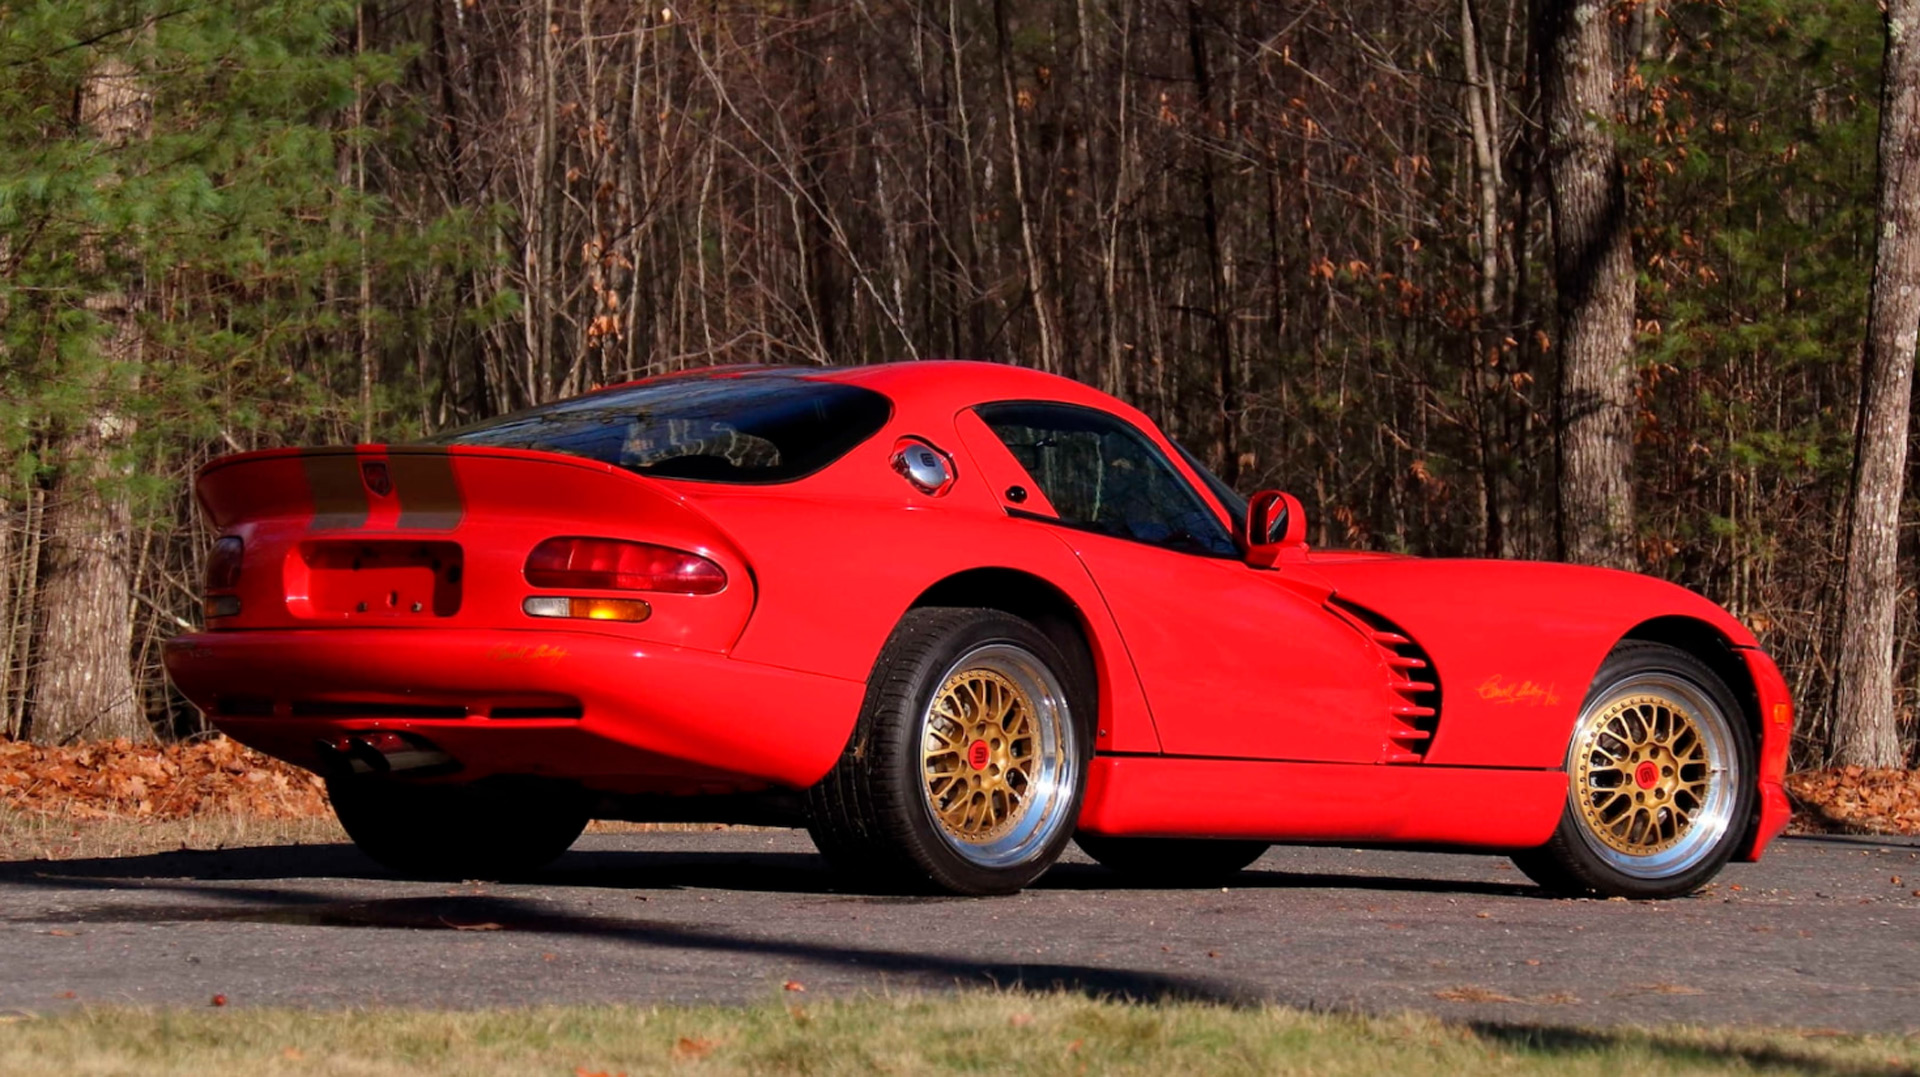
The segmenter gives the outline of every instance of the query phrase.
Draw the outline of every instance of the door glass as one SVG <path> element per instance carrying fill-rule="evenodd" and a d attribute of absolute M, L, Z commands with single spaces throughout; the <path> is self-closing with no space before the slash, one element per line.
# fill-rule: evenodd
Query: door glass
<path fill-rule="evenodd" d="M 1005 403 L 981 406 L 976 411 L 1015 456 L 1054 507 L 1061 522 L 1111 536 L 1208 556 L 1237 557 L 1237 551 L 1227 530 L 1154 445 L 1130 425 L 1098 411 L 1065 405 L 1030 403 Z"/>

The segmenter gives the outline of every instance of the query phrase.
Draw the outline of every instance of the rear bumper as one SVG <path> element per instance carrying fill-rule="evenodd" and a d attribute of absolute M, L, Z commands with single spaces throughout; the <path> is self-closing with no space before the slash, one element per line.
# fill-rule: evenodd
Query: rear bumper
<path fill-rule="evenodd" d="M 220 729 L 241 741 L 301 766 L 322 767 L 321 740 L 378 729 L 424 737 L 459 762 L 462 779 L 509 773 L 572 779 L 609 793 L 722 792 L 775 786 L 806 787 L 824 775 L 842 750 L 856 718 L 865 687 L 858 682 L 734 660 L 722 655 L 579 632 L 375 628 L 204 633 L 177 637 L 166 644 L 164 660 L 171 679 Z"/>
<path fill-rule="evenodd" d="M 1793 708 L 1789 690 L 1776 664 L 1761 649 L 1749 648 L 1738 651 L 1746 661 L 1755 686 L 1759 706 L 1760 740 L 1758 755 L 1758 808 L 1750 840 L 1739 852 L 1738 859 L 1749 862 L 1759 860 L 1766 846 L 1787 827 L 1791 814 L 1791 807 L 1783 786 L 1792 736 Z"/>

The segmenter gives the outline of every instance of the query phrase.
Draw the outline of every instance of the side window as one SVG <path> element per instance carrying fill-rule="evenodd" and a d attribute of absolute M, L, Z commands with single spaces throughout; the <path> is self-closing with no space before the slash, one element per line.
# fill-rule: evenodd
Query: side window
<path fill-rule="evenodd" d="M 1230 557 L 1238 554 L 1230 535 L 1152 442 L 1123 421 L 1091 409 L 1044 403 L 1004 403 L 980 406 L 976 412 L 1009 449 L 1058 512 L 1062 522 L 1112 536 L 1204 555 Z"/>

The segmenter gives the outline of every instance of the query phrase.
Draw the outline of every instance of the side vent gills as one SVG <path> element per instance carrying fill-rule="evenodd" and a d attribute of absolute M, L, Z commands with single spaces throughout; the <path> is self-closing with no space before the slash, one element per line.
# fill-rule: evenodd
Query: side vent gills
<path fill-rule="evenodd" d="M 1371 610 L 1335 598 L 1328 601 L 1328 607 L 1374 643 L 1391 675 L 1386 685 L 1396 699 L 1389 703 L 1389 723 L 1381 761 L 1388 763 L 1416 763 L 1423 760 L 1437 730 L 1441 705 L 1441 688 L 1427 653 L 1397 626 Z"/>

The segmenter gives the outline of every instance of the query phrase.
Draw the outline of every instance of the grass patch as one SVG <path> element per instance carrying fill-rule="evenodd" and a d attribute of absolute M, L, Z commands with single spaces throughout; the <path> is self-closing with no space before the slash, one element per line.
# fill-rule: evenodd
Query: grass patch
<path fill-rule="evenodd" d="M 174 819 L 87 819 L 0 808 L 0 861 L 81 859 L 144 856 L 168 852 L 283 845 L 348 843 L 349 839 L 330 813 L 310 818 L 273 818 L 240 813 L 214 812 Z M 587 827 L 586 834 L 682 833 L 727 830 L 760 830 L 765 828 L 710 824 L 667 823 L 663 824 L 595 821 Z"/>
<path fill-rule="evenodd" d="M 267 818 L 244 814 L 217 812 L 172 819 L 83 819 L 0 808 L 0 860 L 62 860 L 142 856 L 188 849 L 205 850 L 242 847 L 347 842 L 345 834 L 330 814 L 308 818 Z"/>
<path fill-rule="evenodd" d="M 1064 994 L 978 993 L 809 1001 L 799 994 L 749 1007 L 552 1007 L 480 1012 L 88 1009 L 0 1024 L 0 1073 L 222 1077 L 229 1074 L 389 1075 L 423 1073 L 475 1075 L 804 1074 L 925 1073 L 1168 1074 L 1575 1074 L 1786 1073 L 1885 1075 L 1920 1073 L 1920 1040 L 1762 1031 L 1677 1029 L 1594 1032 L 1532 1028 L 1476 1028 L 1427 1017 L 1368 1018 L 1192 1003 L 1131 1004 Z"/>

